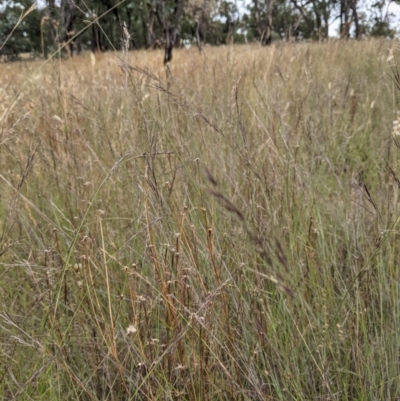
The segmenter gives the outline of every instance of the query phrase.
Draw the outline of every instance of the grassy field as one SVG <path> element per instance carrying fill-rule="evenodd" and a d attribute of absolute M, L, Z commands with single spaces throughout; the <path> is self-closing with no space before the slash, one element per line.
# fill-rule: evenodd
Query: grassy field
<path fill-rule="evenodd" d="M 357 43 L 279 44 L 266 49 L 252 46 L 180 50 L 175 53 L 168 82 L 165 77 L 161 52 L 133 52 L 128 55 L 84 55 L 71 60 L 0 65 L 0 400 L 400 400 L 400 237 L 397 224 L 400 217 L 400 138 L 392 134 L 398 108 L 398 95 L 388 60 L 391 49 L 396 56 L 396 42 L 371 41 Z"/>

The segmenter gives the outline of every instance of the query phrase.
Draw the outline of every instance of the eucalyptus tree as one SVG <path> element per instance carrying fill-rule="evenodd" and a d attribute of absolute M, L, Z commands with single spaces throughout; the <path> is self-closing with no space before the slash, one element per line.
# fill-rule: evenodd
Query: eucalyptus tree
<path fill-rule="evenodd" d="M 394 16 L 389 10 L 389 6 L 391 2 L 396 3 L 400 5 L 400 1 L 383 0 L 379 0 L 372 3 L 368 10 L 369 18 L 368 24 L 366 28 L 367 32 L 370 36 L 377 37 L 388 37 L 392 38 L 396 35 L 396 30 L 391 27 L 391 20 Z"/>
<path fill-rule="evenodd" d="M 162 11 L 158 14 L 158 18 L 162 24 L 164 33 L 164 41 L 165 39 L 164 48 L 164 65 L 168 66 L 172 59 L 173 51 L 174 47 L 179 44 L 178 37 L 179 32 L 180 22 L 184 9 L 185 0 L 163 0 L 161 7 L 157 10 Z"/>
<path fill-rule="evenodd" d="M 272 35 L 272 16 L 273 12 L 274 0 L 265 0 L 261 6 L 259 0 L 253 0 L 254 6 L 254 13 L 258 34 L 261 45 L 268 45 L 271 43 Z M 261 12 L 261 8 L 263 8 L 264 12 Z"/>
<path fill-rule="evenodd" d="M 19 53 L 26 52 L 36 52 L 40 51 L 40 23 L 42 11 L 36 8 L 34 0 L 21 0 L 17 2 L 11 1 L 0 0 L 0 54 L 5 55 L 9 58 L 17 58 Z"/>
<path fill-rule="evenodd" d="M 80 0 L 73 0 L 75 1 L 67 0 L 61 0 L 60 5 L 60 26 L 59 41 L 61 45 L 65 46 L 69 56 L 72 56 L 75 43 L 73 40 L 76 34 L 75 27 L 75 23 L 77 16 L 78 9 Z"/>
<path fill-rule="evenodd" d="M 300 19 L 299 18 L 298 28 L 303 21 L 303 32 L 308 32 L 303 36 L 313 38 L 319 40 L 329 38 L 329 25 L 332 14 L 335 7 L 335 0 L 291 0 L 294 7 L 299 13 Z"/>
<path fill-rule="evenodd" d="M 58 2 L 55 0 L 46 0 L 46 8 L 43 10 L 44 14 L 40 24 L 41 28 L 41 40 L 42 52 L 47 58 L 47 48 L 50 44 L 54 49 L 65 49 L 70 56 L 73 54 L 73 49 L 75 45 L 74 38 L 76 31 L 75 23 L 79 10 L 79 6 L 80 0 L 61 0 Z M 48 36 L 51 36 L 51 45 Z"/>
<path fill-rule="evenodd" d="M 354 30 L 355 38 L 359 39 L 361 36 L 360 22 L 358 12 L 358 0 L 336 0 L 335 2 L 339 7 L 340 31 L 341 38 L 345 39 L 349 39 L 351 35 L 351 29 L 354 24 Z"/>
<path fill-rule="evenodd" d="M 181 26 L 182 31 L 186 29 L 192 34 L 190 39 L 194 39 L 200 51 L 203 49 L 204 42 L 206 41 L 207 31 L 211 24 L 213 17 L 218 14 L 218 4 L 217 0 L 187 0 L 185 4 L 184 14 Z"/>

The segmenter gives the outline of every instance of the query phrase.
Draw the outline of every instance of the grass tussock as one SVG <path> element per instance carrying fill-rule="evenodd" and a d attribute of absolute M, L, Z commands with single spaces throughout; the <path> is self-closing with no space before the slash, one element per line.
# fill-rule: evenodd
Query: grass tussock
<path fill-rule="evenodd" d="M 0 340 L 0 393 L 5 400 L 384 400 L 399 398 L 399 259 L 399 143 L 392 131 L 398 108 L 395 82 L 386 75 L 392 72 L 387 62 L 389 42 L 276 45 L 267 49 L 249 46 L 176 51 L 167 83 L 160 52 L 136 52 L 121 57 L 109 54 L 78 57 L 72 60 L 0 66 Z"/>

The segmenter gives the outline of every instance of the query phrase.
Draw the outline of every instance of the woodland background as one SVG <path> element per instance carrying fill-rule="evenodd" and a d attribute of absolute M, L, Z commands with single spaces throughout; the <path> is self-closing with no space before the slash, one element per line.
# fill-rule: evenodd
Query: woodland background
<path fill-rule="evenodd" d="M 172 57 L 172 48 L 184 44 L 196 44 L 201 48 L 204 44 L 217 45 L 234 43 L 259 42 L 264 45 L 270 44 L 272 40 L 326 40 L 329 36 L 329 27 L 333 24 L 338 27 L 336 34 L 342 38 L 388 37 L 393 38 L 396 33 L 392 20 L 394 16 L 388 11 L 389 4 L 400 2 L 384 0 L 366 2 L 357 0 L 254 0 L 242 3 L 224 0 L 52 0 L 41 1 L 37 4 L 31 0 L 22 0 L 18 1 L 0 0 L 0 52 L 8 58 L 17 58 L 20 53 L 29 52 L 33 55 L 46 57 L 64 44 L 64 52 L 71 54 L 82 50 L 103 51 L 120 48 L 122 26 L 124 22 L 130 35 L 130 49 L 164 47 L 166 52 L 165 63 Z"/>

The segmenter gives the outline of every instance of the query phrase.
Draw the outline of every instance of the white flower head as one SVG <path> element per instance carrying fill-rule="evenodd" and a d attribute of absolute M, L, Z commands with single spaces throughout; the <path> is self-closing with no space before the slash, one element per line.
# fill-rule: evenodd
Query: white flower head
<path fill-rule="evenodd" d="M 127 329 L 126 331 L 127 335 L 134 334 L 137 332 L 137 328 L 132 324 L 130 324 Z"/>

